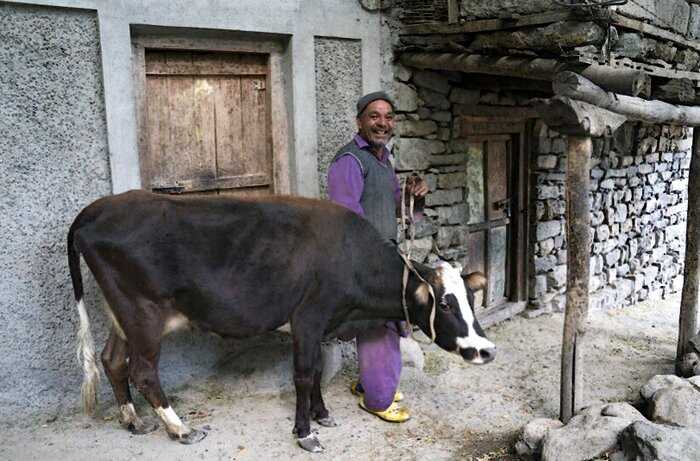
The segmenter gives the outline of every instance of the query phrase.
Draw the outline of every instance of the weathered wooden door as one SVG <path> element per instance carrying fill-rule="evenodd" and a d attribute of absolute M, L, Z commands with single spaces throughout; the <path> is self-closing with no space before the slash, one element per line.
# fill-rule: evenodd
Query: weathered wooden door
<path fill-rule="evenodd" d="M 144 103 L 140 129 L 142 187 L 158 192 L 251 195 L 274 193 L 272 152 L 270 137 L 270 101 L 268 91 L 269 69 L 268 54 L 245 53 L 145 50 L 145 74 Z"/>
<path fill-rule="evenodd" d="M 497 314 L 499 319 L 506 318 L 523 309 L 526 295 L 525 287 L 526 215 L 526 192 L 525 157 L 523 137 L 524 130 L 511 134 L 505 130 L 501 131 L 503 124 L 471 123 L 462 130 L 462 137 L 468 141 L 466 198 L 469 211 L 468 232 L 468 253 L 466 265 L 469 271 L 481 271 L 487 276 L 487 286 L 485 291 L 477 295 L 476 303 L 477 315 L 485 316 Z"/>

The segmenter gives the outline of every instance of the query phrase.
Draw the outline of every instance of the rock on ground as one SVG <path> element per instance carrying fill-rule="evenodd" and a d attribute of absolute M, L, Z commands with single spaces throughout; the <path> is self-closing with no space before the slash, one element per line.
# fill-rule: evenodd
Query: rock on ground
<path fill-rule="evenodd" d="M 641 421 L 633 424 L 623 431 L 621 438 L 621 442 L 626 459 L 641 461 L 694 461 L 700 459 L 700 432 L 688 428 L 674 427 Z"/>

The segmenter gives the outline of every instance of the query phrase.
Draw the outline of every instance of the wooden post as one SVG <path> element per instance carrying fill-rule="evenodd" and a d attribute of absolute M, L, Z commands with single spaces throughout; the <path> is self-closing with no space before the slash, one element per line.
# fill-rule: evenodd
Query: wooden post
<path fill-rule="evenodd" d="M 688 206 L 684 276 L 679 322 L 679 333 L 676 364 L 676 373 L 680 375 L 684 374 L 680 367 L 684 355 L 690 352 L 689 340 L 697 333 L 697 316 L 699 295 L 698 291 L 700 264 L 700 218 L 700 129 L 696 127 L 693 131 L 693 139 L 688 188 Z"/>
<path fill-rule="evenodd" d="M 567 218 L 566 222 L 567 252 L 567 286 L 565 320 L 563 336 L 561 372 L 560 403 L 560 419 L 566 424 L 580 405 L 580 391 L 582 383 L 582 372 L 581 353 L 578 342 L 585 329 L 584 324 L 588 309 L 589 266 L 591 245 L 589 191 L 590 175 L 589 166 L 592 150 L 592 143 L 590 135 L 569 135 L 568 142 L 566 184 Z"/>
<path fill-rule="evenodd" d="M 448 23 L 453 24 L 458 23 L 459 19 L 459 4 L 458 0 L 448 0 Z"/>

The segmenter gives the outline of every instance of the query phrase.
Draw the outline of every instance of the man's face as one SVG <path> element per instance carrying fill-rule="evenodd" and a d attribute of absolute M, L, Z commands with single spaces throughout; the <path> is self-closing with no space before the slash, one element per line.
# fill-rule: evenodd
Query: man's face
<path fill-rule="evenodd" d="M 369 104 L 357 119 L 358 131 L 361 136 L 375 149 L 382 149 L 388 142 L 393 134 L 394 124 L 394 116 L 391 104 L 383 100 L 376 100 Z"/>

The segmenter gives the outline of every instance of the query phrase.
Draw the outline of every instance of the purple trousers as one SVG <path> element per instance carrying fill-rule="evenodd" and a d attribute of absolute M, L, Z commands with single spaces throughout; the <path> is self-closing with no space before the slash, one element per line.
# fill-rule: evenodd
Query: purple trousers
<path fill-rule="evenodd" d="M 393 401 L 394 395 L 398 387 L 402 365 L 400 347 L 400 334 L 396 324 L 392 322 L 380 327 L 362 332 L 357 335 L 357 348 L 359 367 L 360 382 L 364 391 L 364 402 L 368 408 L 377 411 L 382 411 L 388 408 Z"/>

